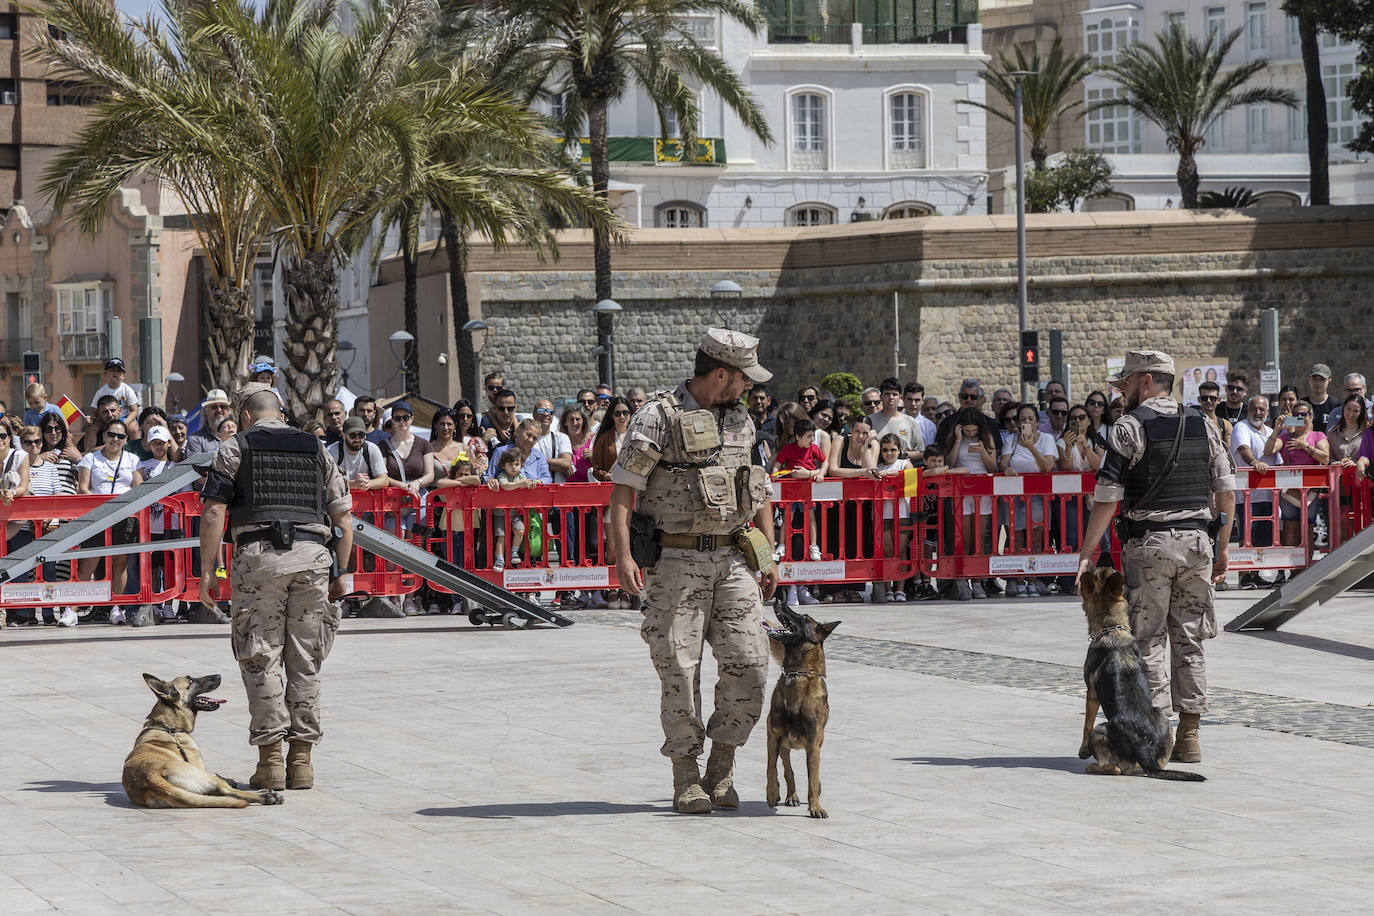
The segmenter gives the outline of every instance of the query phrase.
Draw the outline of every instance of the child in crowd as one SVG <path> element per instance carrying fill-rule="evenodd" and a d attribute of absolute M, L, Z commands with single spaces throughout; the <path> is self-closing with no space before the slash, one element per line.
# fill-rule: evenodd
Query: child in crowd
<path fill-rule="evenodd" d="M 173 441 L 169 428 L 154 424 L 148 430 L 144 438 L 151 457 L 137 463 L 137 471 L 142 481 L 152 480 L 175 465 L 170 455 L 170 448 Z M 180 520 L 174 515 L 165 515 L 162 504 L 158 503 L 150 507 L 150 536 L 152 540 L 166 540 L 180 534 Z M 154 552 L 151 564 L 155 590 L 161 590 L 165 587 L 167 554 Z M 176 615 L 168 601 L 155 606 L 155 614 L 162 619 L 175 619 Z M 190 489 L 189 484 L 183 491 Z"/>
<path fill-rule="evenodd" d="M 878 465 L 869 471 L 875 479 L 902 473 L 912 468 L 910 461 L 903 457 L 904 447 L 899 435 L 889 433 L 880 438 Z M 907 530 L 897 531 L 894 507 L 891 501 L 885 501 L 883 512 L 883 550 L 886 557 L 906 557 L 909 552 L 910 534 Z M 871 599 L 873 603 L 900 601 L 907 600 L 900 580 L 874 582 Z M 899 500 L 901 518 L 909 515 L 909 499 L 903 498 Z M 892 552 L 895 544 L 899 548 L 897 553 Z"/>
<path fill-rule="evenodd" d="M 436 481 L 436 487 L 440 489 L 481 486 L 482 481 L 468 452 L 464 451 L 459 453 L 449 467 L 447 476 Z M 466 513 L 446 507 L 443 511 L 443 525 L 449 536 L 450 548 L 450 559 L 455 565 L 464 566 L 467 558 L 464 543 L 464 536 L 467 526 Z M 487 486 L 494 491 L 500 487 L 499 481 L 495 478 L 487 480 Z M 475 513 L 476 521 L 480 523 L 481 515 Z M 476 543 L 474 553 L 478 552 Z"/>
<path fill-rule="evenodd" d="M 25 390 L 25 399 L 28 406 L 23 415 L 23 421 L 25 425 L 38 426 L 43 415 L 47 413 L 54 413 L 61 414 L 60 409 L 55 405 L 48 402 L 48 393 L 43 383 L 32 383 Z"/>
<path fill-rule="evenodd" d="M 495 480 L 500 489 L 506 490 L 537 486 L 539 481 L 525 477 L 522 471 L 526 457 L 518 448 L 510 447 L 501 454 Z M 507 565 L 506 534 L 506 510 L 493 510 L 493 519 L 496 556 L 491 568 L 500 571 Z M 517 568 L 520 564 L 519 552 L 524 542 L 526 527 L 523 516 L 511 511 L 509 565 Z"/>
<path fill-rule="evenodd" d="M 116 357 L 108 360 L 104 369 L 104 383 L 95 393 L 91 403 L 92 409 L 96 408 L 101 398 L 108 395 L 115 398 L 120 407 L 120 419 L 125 420 L 131 440 L 139 439 L 137 419 L 140 409 L 138 397 L 133 388 L 125 382 L 126 366 L 122 359 Z"/>
<path fill-rule="evenodd" d="M 923 497 L 920 512 L 924 517 L 926 535 L 922 547 L 922 556 L 926 559 L 935 559 L 937 555 L 937 539 L 940 535 L 937 524 L 938 518 L 938 498 L 932 495 Z M 924 457 L 922 476 L 926 478 L 948 475 L 961 475 L 971 473 L 968 468 L 961 466 L 948 467 L 946 462 L 945 455 L 935 449 L 931 449 Z M 919 584 L 913 596 L 915 600 L 925 600 L 936 599 L 940 597 L 938 581 L 925 576 L 921 570 Z"/>
<path fill-rule="evenodd" d="M 780 476 L 795 480 L 805 480 L 820 479 L 824 474 L 825 455 L 815 443 L 815 426 L 810 419 L 796 419 L 791 426 L 794 440 L 782 446 L 774 460 L 774 465 Z M 813 514 L 802 509 L 804 540 L 808 546 L 807 556 L 810 561 L 817 562 L 823 558 L 815 539 Z M 793 585 L 787 587 L 786 598 L 789 604 L 811 605 L 819 602 L 808 589 Z"/>

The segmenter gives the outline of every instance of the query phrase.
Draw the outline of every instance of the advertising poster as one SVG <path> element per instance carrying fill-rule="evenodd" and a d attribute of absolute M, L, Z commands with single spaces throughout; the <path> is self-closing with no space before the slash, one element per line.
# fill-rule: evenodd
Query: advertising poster
<path fill-rule="evenodd" d="M 1175 393 L 1185 405 L 1194 405 L 1198 403 L 1198 387 L 1205 381 L 1215 382 L 1219 387 L 1219 394 L 1224 400 L 1229 360 L 1221 357 L 1209 357 L 1205 358 L 1178 360 L 1179 371 L 1176 378 Z"/>

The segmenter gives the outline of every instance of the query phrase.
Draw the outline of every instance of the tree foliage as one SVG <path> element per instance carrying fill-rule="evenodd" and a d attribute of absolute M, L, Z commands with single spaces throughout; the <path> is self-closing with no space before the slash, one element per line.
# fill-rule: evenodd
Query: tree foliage
<path fill-rule="evenodd" d="M 1040 172 L 1033 172 L 1026 177 L 1026 204 L 1028 212 L 1050 212 L 1064 207 L 1073 213 L 1083 200 L 1108 195 L 1112 189 L 1111 180 L 1114 170 L 1109 158 L 1101 152 L 1080 147 L 1068 152 L 1060 162 Z"/>
<path fill-rule="evenodd" d="M 1210 191 L 1202 192 L 1199 197 L 1198 207 L 1205 209 L 1242 209 L 1253 205 L 1257 198 L 1253 190 L 1240 186 L 1231 186 L 1219 191 Z"/>
<path fill-rule="evenodd" d="M 1304 17 L 1309 17 L 1317 29 L 1334 34 L 1345 40 L 1359 44 L 1356 79 L 1348 86 L 1353 109 L 1366 117 L 1355 137 L 1347 146 L 1352 151 L 1369 153 L 1374 152 L 1374 0 L 1285 0 L 1284 11 L 1298 17 L 1301 25 Z M 1311 94 L 1309 90 L 1309 108 L 1311 108 Z"/>

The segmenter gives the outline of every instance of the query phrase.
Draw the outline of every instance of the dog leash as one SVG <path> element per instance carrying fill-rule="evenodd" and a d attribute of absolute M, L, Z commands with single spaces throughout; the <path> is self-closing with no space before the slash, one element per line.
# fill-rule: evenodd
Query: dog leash
<path fill-rule="evenodd" d="M 179 734 L 186 734 L 186 730 L 175 730 L 165 726 L 159 725 L 147 726 L 144 730 L 161 730 L 172 736 L 175 744 L 184 761 L 189 762 L 189 760 L 184 749 L 180 743 Z"/>
<path fill-rule="evenodd" d="M 823 677 L 808 669 L 798 669 L 796 670 L 782 669 L 781 676 L 786 677 L 796 676 L 805 677 Z"/>
<path fill-rule="evenodd" d="M 1131 631 L 1128 626 L 1118 624 L 1103 628 L 1090 636 L 1090 645 L 1110 632 L 1116 630 L 1124 631 L 1128 633 Z"/>

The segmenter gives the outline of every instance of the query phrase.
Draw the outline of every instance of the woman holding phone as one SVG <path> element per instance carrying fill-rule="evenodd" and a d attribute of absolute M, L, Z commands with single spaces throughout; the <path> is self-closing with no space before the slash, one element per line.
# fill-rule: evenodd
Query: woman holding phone
<path fill-rule="evenodd" d="M 1263 450 L 1266 456 L 1282 452 L 1283 465 L 1291 467 L 1326 465 L 1330 460 L 1330 443 L 1326 434 L 1314 428 L 1314 409 L 1309 402 L 1297 401 L 1291 405 L 1283 404 L 1276 419 L 1274 429 Z M 1280 502 L 1281 531 L 1280 542 L 1286 546 L 1295 546 L 1301 543 L 1299 527 L 1305 516 L 1308 529 L 1308 544 L 1311 544 L 1312 526 L 1329 501 L 1298 488 L 1290 488 L 1282 492 Z M 1274 583 L 1279 584 L 1287 579 L 1281 570 Z"/>

